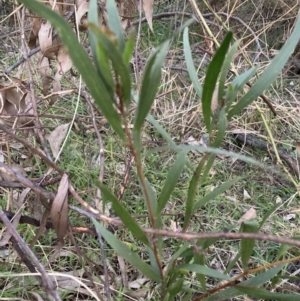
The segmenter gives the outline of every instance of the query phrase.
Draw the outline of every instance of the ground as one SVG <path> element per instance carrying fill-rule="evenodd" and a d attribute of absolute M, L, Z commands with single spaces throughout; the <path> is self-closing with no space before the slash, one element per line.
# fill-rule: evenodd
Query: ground
<path fill-rule="evenodd" d="M 239 232 L 239 219 L 254 209 L 262 232 L 284 237 L 299 237 L 299 169 L 300 113 L 298 67 L 299 51 L 297 46 L 289 61 L 271 86 L 264 94 L 276 112 L 276 117 L 262 98 L 258 98 L 237 116 L 230 120 L 218 154 L 207 178 L 199 184 L 195 198 L 196 202 L 228 181 L 240 176 L 240 181 L 213 197 L 192 215 L 188 231 L 193 233 L 226 231 L 235 225 L 234 231 Z M 91 97 L 74 68 L 61 79 L 61 92 L 53 104 L 44 94 L 41 74 L 37 71 L 38 59 L 33 55 L 30 60 L 38 112 L 42 125 L 41 133 L 52 158 L 54 147 L 61 151 L 57 164 L 69 177 L 71 183 L 80 197 L 95 208 L 108 210 L 99 197 L 98 179 L 104 183 L 116 196 L 141 227 L 150 227 L 149 209 L 146 205 L 130 150 L 117 136 L 96 106 L 91 104 Z M 160 300 L 158 287 L 134 267 L 126 262 L 106 242 L 99 242 L 95 234 L 74 232 L 75 240 L 67 239 L 58 256 L 52 256 L 57 248 L 57 232 L 50 227 L 33 243 L 37 228 L 25 221 L 16 227 L 24 241 L 31 245 L 35 255 L 49 271 L 65 273 L 74 278 L 56 277 L 62 300 L 96 300 L 91 291 L 96 292 L 105 299 L 102 277 L 107 276 L 116 300 L 129 299 Z M 229 28 L 236 39 L 241 41 L 230 70 L 240 75 L 254 65 L 259 69 L 249 81 L 252 85 L 258 76 L 263 72 L 291 34 L 299 9 L 298 1 L 211 1 L 211 9 L 202 1 L 197 1 L 197 6 L 205 18 L 212 35 L 220 44 Z M 177 145 L 206 145 L 207 131 L 204 125 L 200 99 L 196 93 L 188 73 L 183 49 L 182 34 L 178 34 L 174 39 L 163 66 L 159 88 L 150 113 L 165 130 Z M 132 59 L 132 80 L 136 93 L 140 88 L 138 78 L 142 76 L 148 56 L 159 43 L 196 12 L 193 1 L 154 1 L 153 33 L 146 22 L 142 23 L 135 55 Z M 142 167 L 155 195 L 159 196 L 177 155 L 176 151 L 168 149 L 166 137 L 153 123 L 146 121 L 143 129 Z M 249 269 L 259 268 L 279 260 L 288 259 L 294 262 L 286 266 L 264 287 L 277 292 L 298 292 L 298 251 L 297 247 L 283 248 L 279 243 L 263 240 L 257 241 L 248 265 Z M 28 267 L 21 263 L 11 241 L 0 248 L 0 297 L 30 300 L 46 297 L 35 277 L 23 277 L 23 273 L 28 273 Z M 32 182 L 47 174 L 45 188 L 56 193 L 60 179 L 57 172 L 49 171 L 49 166 L 26 146 L 17 143 L 9 136 L 2 134 L 0 159 Z M 8 2 L 1 4 L 0 34 L 3 42 L 0 54 L 2 72 L 19 60 L 23 50 L 20 37 L 21 26 L 28 34 L 31 29 L 31 14 L 23 23 L 16 7 Z M 182 230 L 190 180 L 196 167 L 204 156 L 203 152 L 193 151 L 187 155 L 187 163 L 164 210 L 162 218 L 163 228 L 176 233 Z M 240 248 L 240 240 L 219 240 L 204 250 L 205 265 L 217 271 L 226 271 L 232 277 L 243 274 L 242 260 L 233 261 Z M 42 197 L 30 191 L 22 201 L 19 194 L 24 190 L 5 186 L 3 180 L 11 182 L 11 178 L 6 179 L 1 173 L 0 204 L 2 209 L 15 212 L 21 201 L 22 215 L 40 220 L 45 210 Z M 208 64 L 217 48 L 203 24 L 194 23 L 188 28 L 193 59 L 200 83 L 204 82 Z M 146 262 L 150 262 L 148 249 L 127 230 L 118 228 L 111 231 Z M 0 92 L 5 91 L 6 83 L 23 81 L 22 89 L 30 94 L 28 70 L 24 64 L 2 77 Z M 167 237 L 163 239 L 163 267 L 183 244 L 183 240 Z M 201 280 L 192 273 L 183 278 L 192 293 L 178 294 L 177 300 L 185 300 L 187 295 L 197 301 Z M 43 149 L 41 138 L 32 129 L 38 125 L 33 123 L 16 133 L 35 147 Z M 68 210 L 70 224 L 75 227 L 94 227 L 90 219 L 74 210 Z M 266 150 L 237 140 L 235 134 L 248 133 L 266 144 Z M 272 142 L 292 160 L 293 169 L 284 159 L 278 160 Z M 245 155 L 255 160 L 256 165 L 239 160 L 224 151 Z M 212 289 L 221 283 L 216 277 L 206 277 L 207 288 Z M 192 258 L 199 245 L 195 244 L 183 253 L 182 258 Z M 12 128 L 15 117 L 5 118 L 2 100 L 0 110 L 3 120 Z M 81 43 L 89 50 L 87 32 L 80 32 Z M 133 122 L 136 106 L 132 104 L 129 119 L 129 128 Z M 56 65 L 53 59 L 50 78 L 54 79 Z M 82 207 L 75 199 L 70 197 L 69 204 L 78 207 Z M 241 296 L 225 300 L 252 300 L 247 297 Z M 111 209 L 104 214 L 114 217 L 115 211 Z M 78 286 L 78 280 L 88 284 L 86 288 Z M 229 73 L 227 83 L 234 79 L 234 73 Z M 175 12 L 170 16 L 160 16 L 164 12 Z M 237 100 L 250 88 L 246 87 L 238 96 Z M 91 277 L 98 289 L 91 289 Z M 239 281 L 255 275 L 242 277 Z M 6 104 L 6 111 L 11 114 Z"/>

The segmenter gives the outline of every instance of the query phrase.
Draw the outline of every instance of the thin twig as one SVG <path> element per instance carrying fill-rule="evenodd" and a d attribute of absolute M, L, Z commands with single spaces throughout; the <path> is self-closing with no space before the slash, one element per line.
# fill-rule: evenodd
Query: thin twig
<path fill-rule="evenodd" d="M 40 142 L 48 159 L 51 160 L 51 157 L 45 142 L 45 140 L 41 130 L 42 126 L 42 124 L 39 118 L 37 107 L 37 104 L 35 96 L 32 71 L 30 64 L 29 59 L 27 56 L 27 52 L 25 38 L 24 21 L 25 23 L 25 7 L 22 8 L 21 25 L 21 40 L 23 56 L 26 63 L 26 67 L 27 75 L 29 78 L 30 95 L 31 99 L 32 106 L 35 119 L 36 132 Z"/>
<path fill-rule="evenodd" d="M 21 143 L 29 149 L 32 153 L 37 155 L 42 159 L 44 160 L 46 164 L 47 164 L 55 170 L 61 175 L 65 174 L 64 173 L 64 171 L 59 168 L 52 160 L 48 159 L 48 157 L 39 149 L 38 149 L 30 144 L 28 141 L 22 138 L 21 138 L 7 129 L 5 125 L 0 124 L 0 130 L 1 130 L 6 133 L 15 140 Z"/>
<path fill-rule="evenodd" d="M 62 301 L 54 285 L 43 266 L 36 257 L 35 255 L 22 238 L 19 234 L 13 227 L 11 223 L 8 219 L 5 214 L 1 209 L 0 211 L 0 218 L 7 229 L 18 243 L 24 253 L 31 261 L 34 264 L 38 271 L 41 275 L 42 280 L 42 284 L 46 292 L 51 296 L 57 301 Z"/>
<path fill-rule="evenodd" d="M 131 155 L 128 161 L 126 168 L 125 174 L 123 180 L 121 184 L 121 186 L 120 190 L 118 194 L 118 201 L 121 201 L 123 197 L 124 193 L 129 181 L 130 177 L 130 172 L 133 164 L 135 160 L 134 156 Z"/>
<path fill-rule="evenodd" d="M 285 244 L 300 247 L 300 241 L 298 240 L 285 237 L 281 237 L 273 235 L 261 233 L 243 233 L 225 232 L 199 233 L 187 233 L 177 232 L 166 230 L 160 229 L 146 228 L 142 228 L 143 232 L 147 234 L 153 234 L 165 237 L 169 237 L 186 240 L 205 239 L 215 238 L 216 239 L 227 239 L 231 240 L 244 239 L 250 239 L 266 241 L 270 241 L 281 244 Z M 95 218 L 102 221 L 107 222 L 120 227 L 124 227 L 124 224 L 120 220 L 116 219 L 110 218 L 102 214 L 96 214 L 88 212 L 82 209 L 78 208 L 74 206 L 68 206 L 72 209 L 90 218 Z"/>
<path fill-rule="evenodd" d="M 4 163 L 0 162 L 0 171 L 12 177 L 18 181 L 24 186 L 30 188 L 37 193 L 42 195 L 46 197 L 47 199 L 54 200 L 55 196 L 55 194 L 51 192 L 50 192 L 34 183 L 33 183 L 26 178 L 22 175 L 6 165 Z"/>

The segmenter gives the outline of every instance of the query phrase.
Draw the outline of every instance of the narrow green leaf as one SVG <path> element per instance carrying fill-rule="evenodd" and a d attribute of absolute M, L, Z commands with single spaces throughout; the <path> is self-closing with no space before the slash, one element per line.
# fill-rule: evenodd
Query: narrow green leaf
<path fill-rule="evenodd" d="M 237 182 L 241 180 L 244 177 L 236 177 L 224 183 L 220 186 L 219 186 L 212 191 L 194 204 L 193 211 L 194 212 L 204 205 L 208 202 L 215 199 L 216 197 L 227 190 L 233 185 Z"/>
<path fill-rule="evenodd" d="M 98 222 L 94 219 L 92 219 L 93 222 L 95 227 L 101 234 L 106 241 L 114 250 L 118 255 L 122 257 L 138 270 L 144 275 L 150 279 L 157 282 L 160 282 L 160 278 L 159 275 L 154 272 L 151 267 L 147 264 L 135 253 L 131 250 L 121 241 L 113 234 L 107 230 Z"/>
<path fill-rule="evenodd" d="M 215 160 L 216 155 L 214 154 L 210 154 L 209 158 L 206 163 L 200 179 L 200 183 L 205 183 L 206 179 L 209 174 L 210 171 Z"/>
<path fill-rule="evenodd" d="M 76 36 L 69 24 L 60 16 L 55 12 L 50 9 L 43 4 L 35 0 L 20 0 L 19 2 L 23 3 L 26 7 L 43 18 L 47 19 L 55 28 L 64 45 L 66 47 L 74 65 L 80 73 L 96 103 L 108 121 L 110 125 L 121 138 L 125 140 L 124 132 L 122 128 L 121 119 L 113 105 L 113 101 L 110 96 L 103 83 L 99 77 L 88 56 L 82 45 L 78 41 Z"/>
<path fill-rule="evenodd" d="M 234 87 L 239 90 L 240 89 L 254 76 L 258 68 L 257 67 L 253 67 L 251 68 L 233 79 L 232 83 L 231 83 L 233 87 Z"/>
<path fill-rule="evenodd" d="M 168 300 L 174 300 L 177 295 L 181 292 L 182 292 L 182 288 L 184 283 L 184 279 L 182 278 L 178 278 L 175 283 L 173 283 L 169 286 L 167 288 L 168 294 L 169 292 L 169 296 Z"/>
<path fill-rule="evenodd" d="M 282 265 L 277 266 L 259 274 L 258 275 L 240 283 L 240 285 L 245 286 L 251 286 L 253 287 L 258 286 L 262 286 L 267 282 L 277 275 L 280 270 L 284 267 L 284 264 L 280 264 Z M 204 299 L 202 300 L 207 301 L 221 301 L 225 300 L 226 301 L 238 296 L 243 295 L 243 293 L 235 287 L 230 287 L 230 288 L 223 290 Z"/>
<path fill-rule="evenodd" d="M 251 297 L 264 300 L 268 300 L 285 301 L 299 301 L 300 299 L 300 295 L 298 294 L 284 294 L 273 292 L 271 292 L 261 288 L 249 287 L 245 287 L 237 284 L 236 288 L 244 294 L 246 294 Z"/>
<path fill-rule="evenodd" d="M 205 125 L 209 134 L 211 131 L 211 105 L 213 93 L 217 83 L 218 77 L 222 67 L 226 53 L 230 44 L 232 37 L 232 33 L 228 32 L 224 40 L 216 52 L 209 65 L 207 71 L 203 87 L 202 100 L 202 108 L 204 120 Z"/>
<path fill-rule="evenodd" d="M 276 78 L 280 73 L 286 63 L 289 59 L 295 48 L 299 42 L 300 36 L 300 17 L 298 17 L 297 21 L 293 29 L 291 36 L 287 40 L 279 52 L 271 62 L 271 63 L 265 70 L 257 80 L 250 90 L 240 100 L 232 109 L 229 113 L 228 116 L 229 119 L 235 115 L 239 114 L 242 110 L 246 107 L 258 97 L 273 83 Z"/>
<path fill-rule="evenodd" d="M 252 254 L 255 243 L 255 239 L 242 239 L 241 242 L 241 258 L 243 266 L 245 272 L 248 268 L 248 262 Z M 258 220 L 252 219 L 254 220 L 249 220 L 242 223 L 241 226 L 240 232 L 245 233 L 255 233 L 258 231 L 259 225 L 257 221 Z"/>
<path fill-rule="evenodd" d="M 194 203 L 196 195 L 198 189 L 199 179 L 204 166 L 205 160 L 205 156 L 204 156 L 199 163 L 194 172 L 189 184 L 188 191 L 187 199 L 185 209 L 184 221 L 183 226 L 183 231 L 185 231 L 189 224 L 190 220 L 191 217 L 194 211 Z"/>
<path fill-rule="evenodd" d="M 97 0 L 90 0 L 89 4 L 88 17 L 88 21 L 89 23 L 93 23 L 97 25 L 99 25 L 98 22 L 98 9 Z"/>
<path fill-rule="evenodd" d="M 146 187 L 147 187 L 147 191 L 149 196 L 151 208 L 152 212 L 155 213 L 157 209 L 157 196 L 155 191 L 147 179 L 145 179 Z"/>
<path fill-rule="evenodd" d="M 139 225 L 135 220 L 125 208 L 117 199 L 106 186 L 99 182 L 98 181 L 97 185 L 100 189 L 102 193 L 104 198 L 105 198 L 112 203 L 112 206 L 114 210 L 117 215 L 122 221 L 128 230 L 132 233 L 134 237 L 138 239 L 146 245 L 148 246 L 150 245 L 146 235 L 145 234 L 142 230 Z"/>
<path fill-rule="evenodd" d="M 232 278 L 218 271 L 202 265 L 194 264 L 184 264 L 176 267 L 177 270 L 186 270 L 192 272 L 196 272 L 194 273 L 200 274 L 218 279 L 225 280 L 229 280 Z"/>
<path fill-rule="evenodd" d="M 280 264 L 280 265 L 265 271 L 261 273 L 256 276 L 249 279 L 240 283 L 241 285 L 252 286 L 261 286 L 270 280 L 278 274 L 282 269 L 285 265 L 286 264 Z"/>
<path fill-rule="evenodd" d="M 89 38 L 90 43 L 94 61 L 98 74 L 109 94 L 112 100 L 114 97 L 114 82 L 107 54 L 97 39 L 95 33 L 91 30 L 91 26 L 88 26 Z M 89 5 L 88 18 L 89 24 L 93 24 L 94 27 L 99 27 L 98 12 L 98 5 L 96 0 L 91 0 Z"/>
<path fill-rule="evenodd" d="M 128 36 L 122 56 L 123 56 L 123 60 L 126 65 L 128 65 L 129 64 L 133 54 L 135 43 L 135 36 L 131 31 Z"/>
<path fill-rule="evenodd" d="M 89 24 L 89 33 L 93 56 L 97 72 L 100 78 L 107 90 L 110 95 L 111 99 L 114 99 L 114 95 L 115 85 L 110 64 L 108 57 L 107 52 L 103 47 L 102 43 L 96 35 L 91 28 L 97 26 L 93 24 Z"/>
<path fill-rule="evenodd" d="M 168 264 L 166 274 L 168 274 L 173 268 L 173 263 L 190 247 L 190 243 L 189 242 L 185 242 L 182 246 L 181 245 L 175 253 L 173 253 L 173 254 L 168 262 Z"/>
<path fill-rule="evenodd" d="M 147 63 L 144 74 L 141 87 L 139 98 L 136 111 L 134 123 L 134 129 L 138 134 L 140 131 L 144 121 L 148 114 L 153 103 L 155 96 L 157 92 L 157 89 L 160 83 L 162 66 L 167 53 L 167 50 L 169 46 L 169 41 L 166 41 L 158 47 L 158 48 L 150 57 Z"/>
<path fill-rule="evenodd" d="M 268 221 L 269 217 L 274 213 L 276 212 L 278 208 L 282 206 L 282 204 L 280 203 L 276 203 L 278 204 L 274 204 L 267 212 L 263 217 L 260 223 L 258 231 L 259 230 L 262 228 L 266 221 Z"/>
<path fill-rule="evenodd" d="M 276 257 L 277 259 L 278 260 L 279 260 L 286 254 L 288 250 L 292 248 L 292 246 L 290 245 L 282 244 L 279 249 Z M 300 237 L 290 237 L 293 239 L 300 240 Z"/>
<path fill-rule="evenodd" d="M 187 154 L 187 152 L 186 151 L 182 151 L 178 154 L 177 158 L 169 172 L 168 176 L 166 180 L 161 193 L 158 200 L 157 213 L 158 216 L 165 207 L 177 183 L 181 173 L 185 165 L 185 158 Z"/>
<path fill-rule="evenodd" d="M 155 271 L 156 274 L 159 275 L 160 271 L 158 264 L 156 260 L 156 258 L 152 249 L 148 247 L 147 248 L 147 249 L 149 256 L 151 266 L 153 271 Z"/>
<path fill-rule="evenodd" d="M 196 253 L 198 252 L 194 252 L 194 264 L 202 266 L 205 266 L 205 256 L 204 252 L 200 251 L 202 252 Z M 207 283 L 205 275 L 200 273 L 197 273 L 197 278 L 200 283 L 203 290 L 203 291 L 207 291 Z M 197 246 L 201 249 L 199 250 L 204 250 L 203 246 L 206 240 L 198 240 L 197 242 Z"/>
<path fill-rule="evenodd" d="M 130 78 L 129 66 L 124 63 L 122 55 L 115 45 L 107 35 L 101 31 L 101 29 L 93 24 L 89 24 L 89 27 L 94 34 L 96 38 L 97 44 L 97 49 L 101 50 L 100 55 L 102 54 L 104 60 L 103 65 L 105 61 L 104 69 L 101 70 L 101 65 L 99 68 L 101 73 L 104 78 L 108 77 L 109 83 L 113 81 L 109 64 L 108 65 L 107 56 L 111 61 L 116 74 L 120 76 L 122 93 L 121 97 L 128 108 L 131 98 L 131 82 Z"/>
<path fill-rule="evenodd" d="M 104 84 L 110 95 L 112 99 L 114 91 L 114 83 L 112 79 L 111 72 L 109 66 L 107 67 L 108 63 L 106 54 L 101 55 L 100 50 L 98 49 L 96 36 L 95 35 L 88 26 L 89 38 L 94 61 L 97 71 L 97 72 Z M 98 7 L 97 0 L 91 0 L 89 5 L 88 16 L 88 22 L 93 24 L 98 27 L 99 26 L 98 15 Z M 110 81 L 106 79 L 105 80 L 105 75 L 111 77 Z M 103 55 L 105 58 L 104 62 L 105 66 L 102 66 Z M 104 75 L 102 72 L 104 68 L 105 70 Z M 107 68 L 108 70 L 108 75 L 106 75 L 107 73 Z M 110 84 L 107 83 L 109 82 Z"/>
<path fill-rule="evenodd" d="M 157 147 L 151 150 L 152 151 L 148 153 L 153 153 L 159 151 L 165 150 L 180 151 L 184 149 L 191 151 L 194 150 L 205 153 L 209 153 L 218 155 L 222 155 L 227 156 L 241 160 L 245 162 L 253 165 L 258 166 L 271 171 L 275 172 L 277 171 L 273 168 L 269 168 L 267 165 L 263 166 L 262 165 L 262 163 L 250 157 L 245 156 L 238 153 L 233 153 L 235 152 L 228 151 L 221 149 L 209 147 L 200 146 L 186 145 L 176 145 L 176 147 L 170 146 Z"/>
<path fill-rule="evenodd" d="M 202 87 L 199 81 L 197 73 L 195 68 L 194 65 L 191 52 L 190 46 L 188 32 L 189 34 L 189 29 L 187 28 L 184 29 L 183 38 L 184 51 L 185 59 L 189 76 L 193 84 L 193 86 L 199 98 L 202 99 Z"/>
<path fill-rule="evenodd" d="M 106 8 L 108 15 L 108 26 L 111 31 L 114 32 L 118 40 L 119 48 L 120 52 L 123 53 L 125 45 L 124 35 L 124 31 L 122 27 L 120 16 L 116 5 L 115 0 L 107 0 L 106 3 Z"/>
<path fill-rule="evenodd" d="M 221 106 L 221 102 L 225 88 L 225 85 L 226 79 L 230 65 L 237 50 L 239 43 L 240 42 L 236 41 L 229 50 L 224 60 L 224 62 L 221 69 L 219 83 L 218 100 L 219 106 Z"/>
<path fill-rule="evenodd" d="M 226 133 L 227 125 L 227 120 L 225 111 L 225 107 L 222 107 L 219 112 L 218 121 L 218 129 L 217 134 L 211 146 L 216 148 L 220 146 Z"/>
<path fill-rule="evenodd" d="M 242 74 L 236 77 L 232 82 L 232 83 L 227 86 L 226 97 L 225 101 L 226 107 L 226 112 L 228 112 L 231 107 L 232 103 L 236 100 L 237 95 L 247 82 L 253 77 L 257 70 L 257 67 L 253 67 L 248 70 Z"/>

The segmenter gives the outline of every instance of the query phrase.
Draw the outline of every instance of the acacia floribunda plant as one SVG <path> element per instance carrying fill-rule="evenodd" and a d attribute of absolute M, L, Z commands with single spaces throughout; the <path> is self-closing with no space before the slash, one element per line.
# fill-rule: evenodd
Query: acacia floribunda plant
<path fill-rule="evenodd" d="M 166 261 L 163 256 L 165 246 L 160 233 L 163 228 L 162 213 L 166 206 L 185 166 L 193 169 L 193 174 L 189 181 L 182 231 L 182 239 L 189 228 L 191 218 L 195 212 L 236 183 L 240 177 L 227 181 L 200 199 L 195 198 L 199 188 L 199 184 L 204 183 L 213 165 L 216 154 L 224 154 L 236 157 L 252 164 L 261 164 L 252 159 L 218 149 L 224 138 L 228 122 L 250 104 L 266 89 L 270 86 L 280 72 L 300 38 L 300 18 L 297 22 L 291 36 L 274 59 L 245 95 L 236 101 L 238 93 L 243 89 L 245 84 L 257 71 L 253 68 L 234 78 L 231 83 L 225 84 L 230 66 L 238 46 L 237 42 L 232 44 L 232 33 L 228 33 L 209 64 L 203 86 L 199 82 L 197 73 L 193 63 L 189 42 L 188 24 L 183 25 L 183 41 L 185 57 L 188 71 L 196 92 L 201 100 L 204 122 L 209 138 L 208 147 L 176 145 L 171 137 L 149 113 L 160 83 L 161 71 L 171 40 L 167 39 L 152 52 L 147 62 L 138 93 L 132 86 L 129 64 L 134 48 L 134 37 L 125 38 L 114 0 L 107 0 L 108 28 L 98 27 L 97 4 L 96 0 L 91 0 L 88 17 L 88 28 L 93 57 L 92 61 L 76 37 L 68 23 L 60 16 L 42 4 L 34 0 L 18 0 L 31 10 L 47 20 L 53 25 L 67 50 L 75 66 L 85 82 L 95 102 L 120 140 L 129 148 L 135 160 L 139 184 L 148 210 L 152 236 L 151 240 L 142 227 L 131 215 L 124 205 L 119 202 L 108 186 L 98 183 L 105 201 L 111 203 L 114 211 L 127 229 L 139 243 L 144 245 L 148 253 L 148 262 L 144 261 L 141 257 L 94 219 L 95 227 L 117 254 L 126 260 L 143 275 L 155 283 L 160 293 L 160 300 L 173 300 L 184 297 L 188 301 L 195 292 L 199 292 L 203 295 L 196 300 L 225 300 L 246 294 L 252 297 L 281 300 L 299 300 L 296 294 L 282 294 L 269 291 L 262 286 L 275 277 L 284 266 L 278 262 L 277 266 L 268 269 L 263 265 L 252 278 L 236 284 L 236 279 L 227 275 L 230 265 L 223 273 L 207 267 L 204 251 L 216 241 L 216 237 L 189 240 L 187 235 L 184 242 L 178 240 L 175 250 Z M 143 152 L 141 136 L 145 120 L 149 121 L 168 142 L 168 148 L 178 153 L 175 161 L 170 170 L 161 192 L 158 196 L 145 176 L 142 161 Z M 240 258 L 245 272 L 255 244 L 250 234 L 242 239 L 239 252 L 232 264 Z M 256 233 L 277 207 L 273 207 L 260 223 L 255 219 L 241 223 L 240 233 Z M 189 162 L 187 155 L 192 150 L 198 150 L 204 153 L 200 161 L 194 169 Z M 227 281 L 227 286 L 218 285 L 213 291 L 207 290 L 206 277 Z M 187 273 L 195 273 L 202 287 L 194 289 L 185 281 Z M 128 116 L 130 105 L 133 101 L 137 101 L 132 131 L 130 128 Z M 228 225 L 229 232 L 238 225 Z M 203 251 L 197 252 L 197 247 Z"/>

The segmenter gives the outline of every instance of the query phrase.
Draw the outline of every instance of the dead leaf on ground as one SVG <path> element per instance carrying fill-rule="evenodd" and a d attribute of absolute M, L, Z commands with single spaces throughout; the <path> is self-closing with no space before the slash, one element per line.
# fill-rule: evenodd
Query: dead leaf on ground
<path fill-rule="evenodd" d="M 283 217 L 283 221 L 287 221 L 292 220 L 296 218 L 296 214 L 295 213 L 291 213 Z"/>
<path fill-rule="evenodd" d="M 151 30 L 152 32 L 153 30 L 152 22 L 153 10 L 153 0 L 143 0 L 143 9 L 145 13 L 146 20 L 147 20 L 149 27 Z"/>
<path fill-rule="evenodd" d="M 57 159 L 57 155 L 58 156 L 61 144 L 65 138 L 67 133 L 68 129 L 70 123 L 66 123 L 68 124 L 64 124 L 60 125 L 49 134 L 46 135 L 46 139 L 47 139 L 50 145 L 50 147 L 52 151 L 52 153 L 55 159 Z"/>
<path fill-rule="evenodd" d="M 251 220 L 256 218 L 257 217 L 256 212 L 256 211 L 252 206 L 238 221 L 239 225 L 240 224 L 243 222 Z"/>
<path fill-rule="evenodd" d="M 84 25 L 82 24 L 86 21 L 82 20 L 82 19 L 84 15 L 88 12 L 89 6 L 89 2 L 87 1 L 82 1 L 76 5 L 78 5 L 78 8 L 76 14 L 76 23 L 78 27 Z"/>
<path fill-rule="evenodd" d="M 20 117 L 16 117 L 17 114 L 24 112 L 25 109 L 30 101 L 30 94 L 25 91 L 25 89 L 16 82 L 2 80 L 4 81 L 0 81 L 0 123 L 5 125 L 9 128 L 20 128 L 24 126 L 32 126 L 32 118 L 25 116 Z M 0 144 L 3 144 L 10 140 L 10 136 L 0 130 Z M 23 130 L 22 133 L 25 137 L 29 134 L 30 130 Z M 28 114 L 32 114 L 29 111 Z"/>
<path fill-rule="evenodd" d="M 40 30 L 39 30 L 38 34 L 39 44 L 44 57 L 48 57 L 49 58 L 54 59 L 54 51 L 51 50 L 52 46 L 52 26 L 49 21 L 46 22 L 41 24 Z"/>
<path fill-rule="evenodd" d="M 245 188 L 243 192 L 244 198 L 244 200 L 251 199 L 251 197 L 246 189 Z"/>
<path fill-rule="evenodd" d="M 300 156 L 300 142 L 299 140 L 296 144 L 296 151 Z"/>
<path fill-rule="evenodd" d="M 64 174 L 60 182 L 56 196 L 52 203 L 50 216 L 55 230 L 58 238 L 59 242 L 63 243 L 64 236 L 66 235 L 68 226 L 68 178 L 67 174 Z"/>
<path fill-rule="evenodd" d="M 124 259 L 120 256 L 118 256 L 119 269 L 121 273 L 122 281 L 124 287 L 127 288 L 128 286 L 128 274 L 126 266 Z"/>
<path fill-rule="evenodd" d="M 61 92 L 61 84 L 60 82 L 62 78 L 72 67 L 72 61 L 65 47 L 61 47 L 58 52 L 57 57 L 57 71 L 54 77 L 53 87 L 53 91 L 54 95 L 51 98 L 50 105 L 55 103 L 58 97 L 58 93 L 55 92 Z"/>

